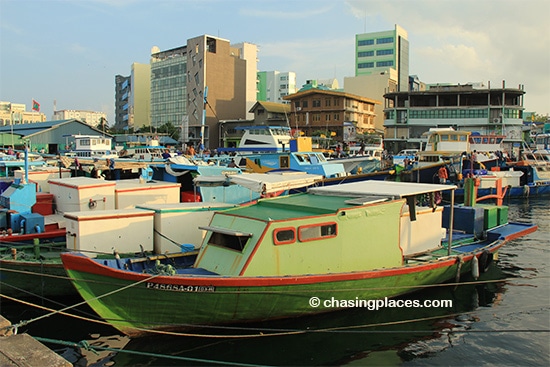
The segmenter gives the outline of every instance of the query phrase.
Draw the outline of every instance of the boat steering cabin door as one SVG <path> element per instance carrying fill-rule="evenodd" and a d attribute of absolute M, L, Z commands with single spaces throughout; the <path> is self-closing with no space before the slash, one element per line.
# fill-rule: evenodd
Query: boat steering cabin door
<path fill-rule="evenodd" d="M 416 221 L 416 196 L 414 195 L 412 196 L 408 196 L 407 195 L 406 200 L 409 210 L 410 221 Z"/>

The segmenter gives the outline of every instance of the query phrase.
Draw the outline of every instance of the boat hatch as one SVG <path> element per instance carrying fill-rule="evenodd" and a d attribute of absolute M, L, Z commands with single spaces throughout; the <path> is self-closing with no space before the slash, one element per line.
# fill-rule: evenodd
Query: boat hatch
<path fill-rule="evenodd" d="M 209 226 L 201 227 L 198 228 L 212 232 L 208 240 L 208 245 L 220 246 L 226 248 L 242 252 L 247 243 L 252 236 L 252 233 L 250 233 L 223 228 Z"/>
<path fill-rule="evenodd" d="M 383 197 L 379 196 L 364 196 L 366 197 L 362 197 L 346 200 L 345 201 L 346 204 L 355 205 L 361 205 L 372 204 L 391 200 L 392 198 L 388 196 Z"/>
<path fill-rule="evenodd" d="M 230 229 L 223 228 L 210 226 L 200 226 L 199 229 L 223 234 L 228 235 L 240 237 L 252 237 L 252 233 L 243 232 L 241 231 L 237 231 Z"/>

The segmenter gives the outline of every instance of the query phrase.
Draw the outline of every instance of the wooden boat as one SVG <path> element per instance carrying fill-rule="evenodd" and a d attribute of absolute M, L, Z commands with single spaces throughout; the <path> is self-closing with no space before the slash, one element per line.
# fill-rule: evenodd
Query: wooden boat
<path fill-rule="evenodd" d="M 51 180 L 58 199 L 58 209 L 68 208 L 73 210 L 57 216 L 61 218 L 57 222 L 63 222 L 63 228 L 49 228 L 46 215 L 46 229 L 25 234 L 18 233 L 0 235 L 0 277 L 2 293 L 16 297 L 27 297 L 31 296 L 50 297 L 76 295 L 76 291 L 68 279 L 61 263 L 60 253 L 70 251 L 79 251 L 101 259 L 114 258 L 114 251 L 118 252 L 120 257 L 125 258 L 137 256 L 159 256 L 184 244 L 200 245 L 206 231 L 198 229 L 199 224 L 209 221 L 215 211 L 236 207 L 231 196 L 224 203 L 221 195 L 216 202 L 178 202 L 178 192 L 176 188 L 175 200 L 169 201 L 174 195 L 174 187 L 161 182 L 140 184 L 131 180 L 122 180 L 115 185 L 113 182 L 81 177 L 67 179 Z M 241 185 L 251 192 L 258 192 L 258 196 L 277 196 L 298 188 L 315 184 L 322 176 L 292 173 L 288 174 L 242 174 L 225 177 L 223 182 L 219 182 L 220 176 L 214 176 L 214 183 L 223 186 Z M 29 221 L 33 216 L 22 216 Z M 98 201 L 98 205 L 88 205 Z"/>
<path fill-rule="evenodd" d="M 262 173 L 273 171 L 295 171 L 321 175 L 326 178 L 336 178 L 359 173 L 366 173 L 381 170 L 382 145 L 365 147 L 365 154 L 332 159 L 328 159 L 321 151 L 314 150 L 311 137 L 301 137 L 295 138 L 290 135 L 290 128 L 278 126 L 252 126 L 237 128 L 244 131 L 243 135 L 237 148 L 223 148 L 217 149 L 223 153 L 230 153 L 236 165 L 246 168 L 249 172 Z"/>
<path fill-rule="evenodd" d="M 507 211 L 502 209 L 498 225 L 484 229 L 485 209 L 473 207 L 435 206 L 435 195 L 442 190 L 455 190 L 455 186 L 390 182 L 366 181 L 354 183 L 313 188 L 306 193 L 261 200 L 256 204 L 215 213 L 209 225 L 201 227 L 207 232 L 193 267 L 174 268 L 168 273 L 134 271 L 131 260 L 121 263 L 98 261 L 81 254 L 69 253 L 62 255 L 63 264 L 78 291 L 96 313 L 121 331 L 131 336 L 140 336 L 150 332 L 301 316 L 307 314 L 327 312 L 389 298 L 459 277 L 461 273 L 471 271 L 475 274 L 486 269 L 494 253 L 508 241 L 535 231 L 536 225 L 507 222 Z M 453 223 L 463 234 L 459 236 L 453 229 Z M 451 223 L 445 228 L 442 221 Z"/>

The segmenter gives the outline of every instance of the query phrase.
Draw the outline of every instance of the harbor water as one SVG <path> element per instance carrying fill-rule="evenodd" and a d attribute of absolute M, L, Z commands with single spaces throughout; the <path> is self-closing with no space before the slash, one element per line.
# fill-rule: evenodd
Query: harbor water
<path fill-rule="evenodd" d="M 78 319 L 60 314 L 51 315 L 50 309 L 58 309 L 79 303 L 80 299 L 35 300 L 32 305 L 0 299 L 0 313 L 14 324 L 24 320 L 30 322 L 19 327 L 18 333 L 27 332 L 60 354 L 76 366 L 154 366 L 221 365 L 307 366 L 332 365 L 412 366 L 425 365 L 457 366 L 470 365 L 531 366 L 550 365 L 550 209 L 548 197 L 508 200 L 510 221 L 535 222 L 539 227 L 537 232 L 508 243 L 501 249 L 496 262 L 476 280 L 470 276 L 462 277 L 459 285 L 452 283 L 419 291 L 399 299 L 423 302 L 452 300 L 451 307 L 383 307 L 377 310 L 360 307 L 310 317 L 228 327 L 193 330 L 192 335 L 162 335 L 133 339 L 128 338 L 109 326 L 95 321 L 97 317 L 85 305 L 69 311 L 82 317 Z"/>

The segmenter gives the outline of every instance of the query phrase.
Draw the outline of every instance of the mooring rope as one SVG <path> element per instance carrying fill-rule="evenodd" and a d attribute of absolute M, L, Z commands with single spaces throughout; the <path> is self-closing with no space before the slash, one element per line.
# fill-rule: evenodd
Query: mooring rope
<path fill-rule="evenodd" d="M 55 310 L 48 314 L 37 317 L 33 319 L 27 320 L 11 326 L 6 328 L 12 328 L 15 330 L 20 327 L 28 324 L 63 312 L 82 305 L 87 304 L 87 301 L 83 301 L 70 306 L 68 306 L 60 310 Z M 111 295 L 129 288 L 133 287 L 137 285 L 151 280 L 159 276 L 158 273 L 157 275 L 153 275 L 147 278 L 137 282 L 128 285 L 123 287 L 93 298 L 89 299 L 89 301 L 94 300 L 100 299 L 107 296 Z M 9 297 L 0 293 L 0 296 L 8 298 Z"/>
<path fill-rule="evenodd" d="M 453 317 L 476 312 L 476 310 L 468 312 L 463 312 L 413 319 L 382 323 L 357 325 L 318 329 L 297 330 L 289 329 L 241 328 L 243 327 L 207 325 L 193 325 L 194 328 L 208 328 L 212 329 L 257 331 L 257 333 L 244 335 L 240 334 L 230 335 L 187 333 L 171 331 L 132 327 L 133 330 L 141 331 L 152 334 L 189 337 L 214 338 L 222 339 L 224 338 L 241 339 L 263 337 L 284 336 L 318 332 L 348 332 L 352 329 L 395 325 L 416 322 Z M 88 318 L 64 312 L 69 309 L 73 308 L 86 303 L 85 301 L 60 310 L 55 310 L 42 306 L 37 305 L 11 297 L 6 295 L 0 294 L 1 297 L 33 307 L 39 308 L 51 312 L 49 314 L 26 321 L 21 322 L 15 325 L 3 328 L 16 330 L 20 327 L 43 318 L 51 316 L 55 314 L 60 314 L 71 317 L 95 323 L 112 326 L 112 323 L 106 321 Z M 510 280 L 516 278 L 507 278 L 507 279 L 479 281 L 464 283 L 446 283 L 445 286 L 479 284 L 485 284 Z M 133 283 L 124 287 L 94 298 L 97 299 L 110 295 L 154 278 L 159 275 L 155 275 L 139 282 Z M 531 330 L 510 330 L 517 332 L 550 332 L 549 330 L 537 329 Z M 357 331 L 363 333 L 376 332 L 384 333 L 386 331 Z M 508 332 L 505 330 L 493 330 L 488 332 Z M 428 330 L 426 331 L 414 331 L 417 332 L 434 332 L 434 330 Z M 126 320 L 110 320 L 123 322 Z M 409 331 L 400 331 L 403 332 L 411 332 Z"/>
<path fill-rule="evenodd" d="M 170 355 L 146 352 L 136 351 L 114 348 L 99 346 L 90 346 L 87 341 L 82 341 L 78 343 L 62 341 L 62 340 L 51 339 L 42 337 L 32 337 L 35 339 L 44 343 L 57 344 L 69 347 L 80 348 L 91 351 L 97 354 L 96 350 L 102 350 L 120 353 L 125 353 L 129 354 L 159 358 L 164 359 L 169 359 L 185 361 L 203 363 L 210 365 L 214 364 L 249 367 L 268 366 L 264 365 L 251 364 L 236 362 L 230 362 L 214 360 Z"/>

